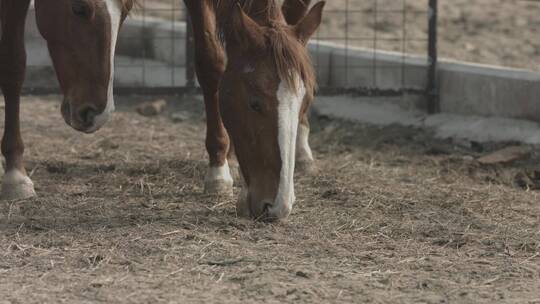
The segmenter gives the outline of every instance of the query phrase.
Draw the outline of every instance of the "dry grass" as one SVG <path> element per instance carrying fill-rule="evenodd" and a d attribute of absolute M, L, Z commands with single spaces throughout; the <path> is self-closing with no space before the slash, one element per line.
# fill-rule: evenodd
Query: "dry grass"
<path fill-rule="evenodd" d="M 435 140 L 427 132 L 398 127 L 376 128 L 318 118 L 314 122 L 312 142 L 318 159 L 319 173 L 313 176 L 299 176 L 296 180 L 298 203 L 289 221 L 278 224 L 267 224 L 237 219 L 233 200 L 202 195 L 202 186 L 206 163 L 203 141 L 204 126 L 200 101 L 167 97 L 177 103 L 173 110 L 190 110 L 193 118 L 181 123 L 172 123 L 168 117 L 144 118 L 133 112 L 134 102 L 146 100 L 141 97 L 122 98 L 126 104 L 106 128 L 95 135 L 83 136 L 70 130 L 61 120 L 57 104 L 48 101 L 56 97 L 40 98 L 29 97 L 24 99 L 23 118 L 28 165 L 40 197 L 31 201 L 1 204 L 0 231 L 0 294 L 7 303 L 107 302 L 112 303 L 207 303 L 284 302 L 307 303 L 347 302 L 366 303 L 540 303 L 540 202 L 538 192 L 521 190 L 512 185 L 513 176 L 539 157 L 535 154 L 527 162 L 500 167 L 482 167 L 470 159 L 482 153 L 458 147 L 448 141 Z"/>

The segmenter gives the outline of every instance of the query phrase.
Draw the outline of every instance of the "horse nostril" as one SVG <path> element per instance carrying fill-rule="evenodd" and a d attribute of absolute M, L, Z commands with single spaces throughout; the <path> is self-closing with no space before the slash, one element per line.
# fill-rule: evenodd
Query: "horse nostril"
<path fill-rule="evenodd" d="M 268 214 L 269 211 L 272 206 L 272 204 L 267 202 L 265 202 L 263 206 L 263 212 L 264 214 Z"/>
<path fill-rule="evenodd" d="M 271 215 L 270 211 L 272 207 L 272 203 L 267 202 L 263 202 L 263 211 L 261 215 L 260 215 L 258 219 L 267 222 L 271 222 L 276 220 L 272 214 Z"/>
<path fill-rule="evenodd" d="M 95 117 L 96 117 L 98 113 L 96 109 L 92 106 L 84 106 L 79 111 L 78 115 L 79 120 L 82 124 L 86 126 L 90 126 L 93 125 Z"/>

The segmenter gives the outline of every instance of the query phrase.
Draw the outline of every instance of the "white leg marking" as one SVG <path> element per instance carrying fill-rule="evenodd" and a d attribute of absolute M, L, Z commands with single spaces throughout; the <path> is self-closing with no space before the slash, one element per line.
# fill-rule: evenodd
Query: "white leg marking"
<path fill-rule="evenodd" d="M 309 134 L 310 130 L 307 126 L 300 124 L 298 129 L 297 150 L 298 148 L 297 154 L 297 158 L 298 160 L 307 161 L 313 161 L 313 156 L 312 151 L 309 144 Z"/>
<path fill-rule="evenodd" d="M 278 88 L 277 97 L 279 102 L 278 109 L 278 140 L 282 164 L 280 175 L 279 189 L 273 206 L 269 210 L 270 215 L 280 218 L 286 217 L 290 212 L 295 201 L 294 186 L 294 176 L 296 144 L 299 119 L 299 114 L 306 91 L 305 85 L 297 75 L 297 84 L 298 90 L 294 90 L 290 88 L 286 81 L 282 80 Z"/>
<path fill-rule="evenodd" d="M 10 200 L 23 199 L 32 197 L 36 195 L 34 188 L 34 185 L 30 178 L 17 170 L 11 170 L 5 174 L 2 183 L 2 187 L 1 198 L 5 200 Z"/>
<path fill-rule="evenodd" d="M 115 109 L 114 94 L 113 95 L 114 75 L 114 59 L 117 40 L 120 27 L 122 13 L 122 9 L 120 5 L 120 1 L 116 0 L 104 0 L 110 17 L 111 38 L 110 45 L 110 73 L 109 78 L 107 100 L 107 104 L 105 110 L 100 114 L 95 117 L 93 129 L 88 131 L 90 132 L 95 131 L 105 124 L 110 118 Z"/>
<path fill-rule="evenodd" d="M 205 180 L 205 192 L 211 194 L 225 194 L 229 195 L 232 194 L 233 188 L 233 178 L 232 178 L 227 160 L 226 160 L 223 166 L 219 167 L 209 167 Z"/>
<path fill-rule="evenodd" d="M 218 181 L 223 181 L 232 183 L 233 182 L 233 178 L 232 178 L 227 160 L 225 160 L 225 162 L 223 166 L 219 167 L 209 167 L 207 174 L 206 179 L 207 182 Z"/>

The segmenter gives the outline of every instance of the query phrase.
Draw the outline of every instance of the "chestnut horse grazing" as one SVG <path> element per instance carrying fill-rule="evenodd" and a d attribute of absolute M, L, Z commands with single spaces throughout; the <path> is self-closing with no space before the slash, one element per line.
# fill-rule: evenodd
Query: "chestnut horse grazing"
<path fill-rule="evenodd" d="M 133 5 L 133 0 L 35 0 L 37 24 L 42 35 L 46 40 L 64 97 L 61 108 L 62 115 L 67 124 L 79 131 L 87 133 L 95 132 L 107 121 L 114 110 L 113 89 L 114 54 L 117 37 L 120 27 Z M 5 175 L 2 183 L 1 198 L 9 200 L 29 198 L 35 195 L 33 184 L 26 173 L 23 162 L 24 147 L 20 132 L 19 109 L 20 93 L 25 74 L 26 56 L 24 41 L 24 26 L 30 0 L 0 0 L 0 86 L 5 99 L 5 126 L 1 149 L 6 161 Z"/>
<path fill-rule="evenodd" d="M 311 165 L 313 158 L 308 144 L 309 126 L 306 112 L 313 99 L 315 84 L 315 75 L 306 44 L 321 23 L 324 2 L 317 3 L 308 13 L 309 0 L 286 0 L 280 9 L 274 0 L 184 0 L 190 13 L 194 31 L 196 50 L 196 66 L 198 78 L 204 93 L 207 117 L 207 135 L 206 144 L 210 160 L 210 165 L 205 187 L 207 192 L 222 192 L 232 190 L 233 181 L 229 171 L 227 158 L 232 140 L 243 178 L 244 189 L 238 202 L 237 211 L 241 215 L 258 219 L 273 220 L 286 218 L 290 213 L 295 200 L 293 177 L 296 159 L 305 166 Z"/>

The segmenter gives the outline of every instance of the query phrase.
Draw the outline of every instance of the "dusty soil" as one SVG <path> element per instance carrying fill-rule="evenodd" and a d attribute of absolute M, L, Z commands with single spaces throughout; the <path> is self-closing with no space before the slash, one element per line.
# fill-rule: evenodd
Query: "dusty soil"
<path fill-rule="evenodd" d="M 530 0 L 474 0 L 453 0 L 451 1 L 440 1 L 439 50 L 442 57 L 487 64 L 498 65 L 536 70 L 540 69 L 540 1 Z M 379 0 L 375 1 L 357 0 L 332 0 L 327 3 L 325 18 L 318 38 L 345 44 L 417 54 L 426 54 L 427 46 L 427 0 Z M 182 15 L 182 7 L 179 0 L 145 0 L 144 5 L 148 14 L 165 18 L 177 18 Z M 378 39 L 376 43 L 372 40 L 376 35 Z"/>
<path fill-rule="evenodd" d="M 95 135 L 84 136 L 68 129 L 60 117 L 56 96 L 43 98 L 27 97 L 23 103 L 23 129 L 27 147 L 27 166 L 37 187 L 39 198 L 20 202 L 0 202 L 0 303 L 246 303 L 540 303 L 540 192 L 515 186 L 515 174 L 530 172 L 529 164 L 537 164 L 540 159 L 537 148 L 527 160 L 502 166 L 482 166 L 474 159 L 501 146 L 458 143 L 433 139 L 429 132 L 399 127 L 378 128 L 314 117 L 312 142 L 320 170 L 312 176 L 298 176 L 296 181 L 298 201 L 290 220 L 284 223 L 266 224 L 236 218 L 234 199 L 202 195 L 202 186 L 206 163 L 203 141 L 204 126 L 200 101 L 192 98 L 164 97 L 177 105 L 155 119 L 135 114 L 133 102 L 154 99 L 134 96 L 121 98 L 124 103 L 112 122 Z M 189 119 L 174 124 L 167 115 L 177 110 L 189 110 Z"/>

